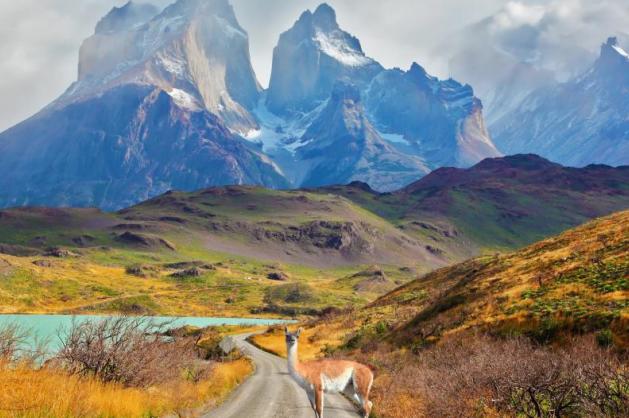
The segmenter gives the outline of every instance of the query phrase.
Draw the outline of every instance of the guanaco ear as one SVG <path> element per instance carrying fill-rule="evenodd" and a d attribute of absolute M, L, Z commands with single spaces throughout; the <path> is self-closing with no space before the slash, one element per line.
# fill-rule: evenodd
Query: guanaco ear
<path fill-rule="evenodd" d="M 289 333 L 288 327 L 286 325 L 285 327 L 285 334 L 288 335 Z"/>
<path fill-rule="evenodd" d="M 297 332 L 296 331 L 296 336 L 299 337 L 303 330 L 303 328 L 299 328 Z"/>

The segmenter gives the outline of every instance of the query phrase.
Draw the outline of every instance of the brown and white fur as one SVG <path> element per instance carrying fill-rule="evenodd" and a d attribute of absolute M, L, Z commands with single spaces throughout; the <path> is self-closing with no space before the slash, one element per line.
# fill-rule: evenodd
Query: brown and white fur
<path fill-rule="evenodd" d="M 323 360 L 304 362 L 300 362 L 298 358 L 298 340 L 302 330 L 300 329 L 295 333 L 290 333 L 286 327 L 285 331 L 288 359 L 288 369 L 291 376 L 306 392 L 317 418 L 323 418 L 324 398 L 324 393 L 346 393 L 353 397 L 362 408 L 365 418 L 369 417 L 373 405 L 369 400 L 369 394 L 373 381 L 373 374 L 367 366 L 353 361 L 335 360 Z"/>

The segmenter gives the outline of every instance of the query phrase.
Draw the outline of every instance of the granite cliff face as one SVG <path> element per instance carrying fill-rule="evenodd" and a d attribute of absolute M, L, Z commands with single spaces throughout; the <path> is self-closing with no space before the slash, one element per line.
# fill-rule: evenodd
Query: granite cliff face
<path fill-rule="evenodd" d="M 498 120 L 491 128 L 499 149 L 508 154 L 523 152 L 534 152 L 552 160 L 571 166 L 585 166 L 592 163 L 614 165 L 629 165 L 629 65 L 629 55 L 621 47 L 615 38 L 610 38 L 602 46 L 599 58 L 586 73 L 570 81 L 535 91 L 525 98 L 516 110 Z"/>
<path fill-rule="evenodd" d="M 80 51 L 78 79 L 56 103 L 57 107 L 86 98 L 120 85 L 133 84 L 154 85 L 168 92 L 181 104 L 190 108 L 200 108 L 213 113 L 221 118 L 230 129 L 243 133 L 258 126 L 248 110 L 256 104 L 261 90 L 250 62 L 248 36 L 238 23 L 232 7 L 226 0 L 179 0 L 159 14 L 142 22 L 150 13 L 131 12 L 142 7 L 129 3 L 121 9 L 114 9 L 97 26 L 96 33 L 84 41 Z"/>
<path fill-rule="evenodd" d="M 358 39 L 341 29 L 337 23 L 335 11 L 328 4 L 322 4 L 313 13 L 309 11 L 304 12 L 292 28 L 282 34 L 273 54 L 273 66 L 267 101 L 269 109 L 278 114 L 313 110 L 318 105 L 329 97 L 336 80 L 349 80 L 364 87 L 373 76 L 383 70 L 382 66 L 364 54 Z"/>
<path fill-rule="evenodd" d="M 355 181 L 363 182 L 378 190 L 389 191 L 396 189 L 399 185 L 412 182 L 420 175 L 427 174 L 429 170 L 420 158 L 404 154 L 382 138 L 367 117 L 361 99 L 360 91 L 356 87 L 339 81 L 335 86 L 327 105 L 309 127 L 301 139 L 304 145 L 297 149 L 297 156 L 309 166 L 303 184 L 307 187 L 335 184 L 345 184 Z"/>

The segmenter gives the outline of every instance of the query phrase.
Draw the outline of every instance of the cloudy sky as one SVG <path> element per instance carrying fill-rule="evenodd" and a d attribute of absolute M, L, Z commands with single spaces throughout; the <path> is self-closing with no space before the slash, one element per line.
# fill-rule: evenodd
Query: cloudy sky
<path fill-rule="evenodd" d="M 593 55 L 607 35 L 625 35 L 621 30 L 629 30 L 629 8 L 624 0 L 328 0 L 336 10 L 341 26 L 359 38 L 366 53 L 388 67 L 408 68 L 413 60 L 419 62 L 432 73 L 441 76 L 448 76 L 448 63 L 455 50 L 450 41 L 472 25 L 485 19 L 485 28 L 493 35 L 482 42 L 496 42 L 502 48 L 526 60 L 540 59 L 542 46 L 546 62 L 561 49 L 564 44 L 574 46 Z M 113 7 L 123 5 L 127 0 L 3 0 L 0 6 L 0 131 L 33 114 L 63 92 L 76 77 L 79 46 L 84 38 L 90 36 L 97 21 Z M 266 86 L 270 75 L 272 50 L 280 33 L 288 28 L 305 9 L 317 7 L 319 0 L 231 0 L 241 24 L 250 34 L 252 60 L 260 82 Z M 154 0 L 154 4 L 165 6 L 168 0 Z M 575 59 L 574 55 L 561 60 Z"/>

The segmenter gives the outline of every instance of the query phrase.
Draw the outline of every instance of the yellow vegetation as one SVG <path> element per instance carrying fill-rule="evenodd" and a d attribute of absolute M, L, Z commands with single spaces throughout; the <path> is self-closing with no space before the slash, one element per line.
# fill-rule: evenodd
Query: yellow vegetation
<path fill-rule="evenodd" d="M 218 363 L 209 378 L 198 383 L 183 380 L 172 384 L 146 389 L 126 388 L 118 384 L 106 384 L 94 378 L 83 378 L 68 375 L 62 371 L 51 369 L 35 370 L 25 365 L 19 366 L 0 365 L 0 417 L 22 418 L 57 417 L 116 417 L 127 418 L 156 416 L 174 412 L 182 416 L 194 416 L 194 409 L 203 405 L 211 407 L 219 402 L 252 371 L 252 366 L 246 358 L 227 363 Z"/>
<path fill-rule="evenodd" d="M 596 326 L 608 327 L 612 334 L 614 345 L 625 349 L 629 344 L 629 292 L 626 287 L 627 256 L 629 249 L 629 211 L 624 211 L 586 224 L 513 253 L 479 258 L 436 271 L 397 289 L 362 309 L 345 312 L 330 318 L 305 324 L 299 347 L 302 358 L 307 359 L 322 356 L 358 336 L 354 345 L 345 345 L 344 355 L 378 366 L 371 396 L 378 416 L 393 418 L 403 417 L 410 418 L 431 416 L 422 410 L 423 402 L 418 396 L 417 388 L 397 383 L 397 373 L 408 365 L 395 365 L 396 355 L 407 352 L 404 347 L 439 347 L 450 338 L 466 338 L 467 332 L 482 331 L 504 335 L 528 333 L 537 337 L 549 323 L 569 337 L 573 329 L 597 332 Z M 265 333 L 252 337 L 253 343 L 266 350 L 285 357 L 285 345 L 282 329 L 272 328 Z M 500 416 L 496 412 L 485 409 L 481 416 Z M 383 367 L 387 363 L 395 363 L 393 368 Z"/>
<path fill-rule="evenodd" d="M 337 323 L 328 324 L 326 323 L 319 323 L 319 324 L 303 329 L 298 345 L 300 360 L 312 360 L 323 356 L 325 347 L 329 346 L 332 347 L 339 345 L 348 331 L 341 324 Z M 266 351 L 284 358 L 287 356 L 284 334 L 284 328 L 278 327 L 271 327 L 264 333 L 254 335 L 249 339 L 253 344 Z"/>

